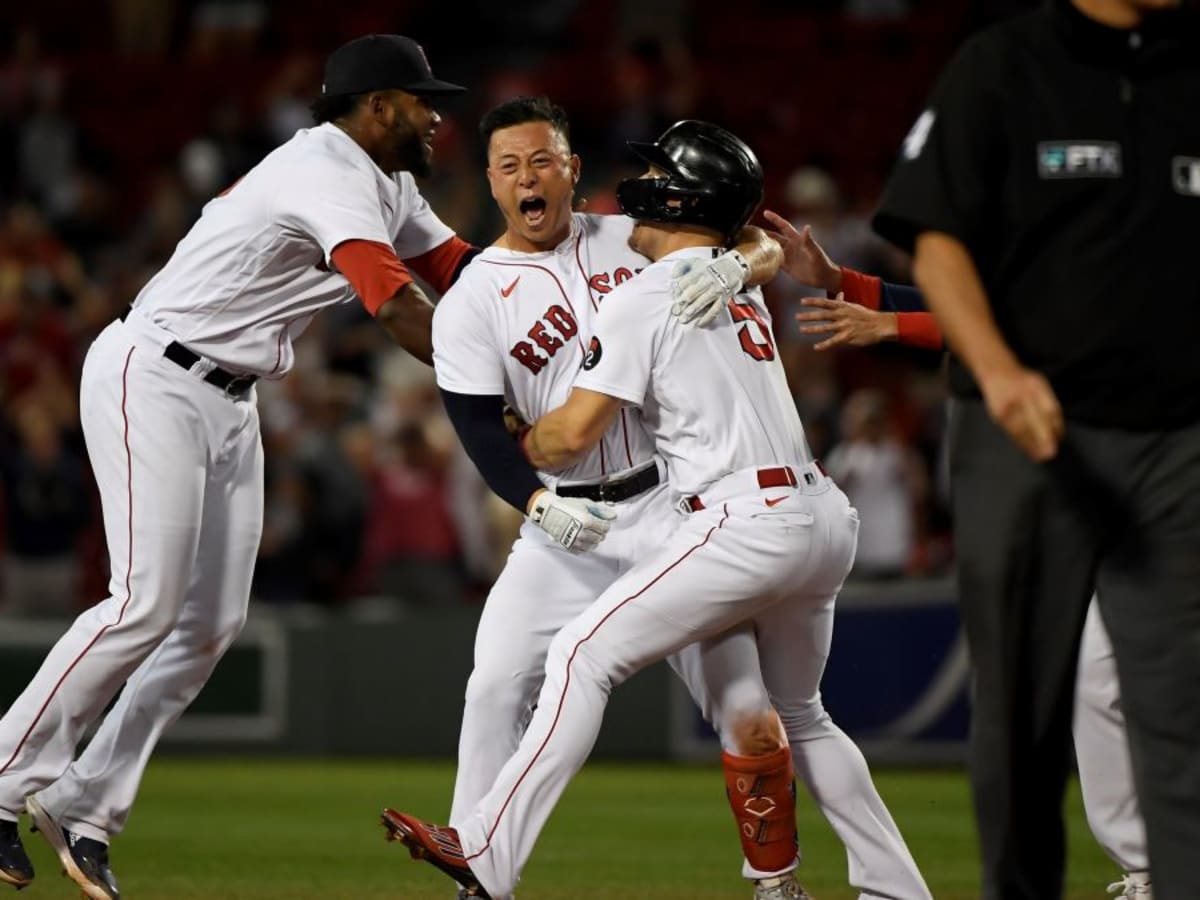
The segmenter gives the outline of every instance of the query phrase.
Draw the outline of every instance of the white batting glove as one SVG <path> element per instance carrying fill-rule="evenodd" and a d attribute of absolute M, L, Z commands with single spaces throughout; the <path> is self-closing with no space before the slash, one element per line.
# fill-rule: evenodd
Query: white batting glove
<path fill-rule="evenodd" d="M 616 518 L 616 513 L 601 503 L 581 498 L 565 498 L 547 490 L 538 495 L 529 514 L 530 520 L 541 528 L 565 549 L 582 552 L 593 549 L 602 541 Z"/>
<path fill-rule="evenodd" d="M 673 301 L 672 313 L 685 323 L 692 323 L 699 327 L 703 327 L 713 321 L 729 300 L 741 291 L 750 272 L 750 267 L 740 252 L 732 250 L 707 263 L 695 258 L 685 259 L 677 262 L 672 272 L 671 292 Z"/>

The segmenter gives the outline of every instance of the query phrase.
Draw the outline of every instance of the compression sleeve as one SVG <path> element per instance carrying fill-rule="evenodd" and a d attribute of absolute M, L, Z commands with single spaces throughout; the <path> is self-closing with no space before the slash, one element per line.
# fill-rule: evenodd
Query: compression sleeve
<path fill-rule="evenodd" d="M 944 339 L 939 327 L 925 306 L 922 295 L 917 288 L 885 282 L 882 279 L 842 267 L 842 291 L 844 299 L 873 310 L 897 313 L 897 339 L 901 344 L 934 350 L 944 350 Z"/>
<path fill-rule="evenodd" d="M 363 240 L 348 240 L 334 248 L 331 257 L 338 270 L 346 277 L 368 311 L 374 316 L 385 302 L 393 297 L 414 279 L 389 245 Z"/>
<path fill-rule="evenodd" d="M 943 335 L 932 314 L 927 312 L 898 312 L 897 317 L 897 341 L 905 345 L 940 351 L 945 349 Z"/>
<path fill-rule="evenodd" d="M 885 282 L 881 282 L 880 289 L 880 309 L 884 311 L 903 313 L 915 312 L 920 314 L 928 312 L 921 293 L 917 288 Z"/>
<path fill-rule="evenodd" d="M 445 293 L 457 279 L 463 268 L 480 252 L 479 248 L 473 246 L 455 235 L 428 252 L 408 258 L 405 262 L 439 293 Z"/>
<path fill-rule="evenodd" d="M 536 491 L 545 487 L 524 455 L 518 442 L 507 433 L 502 417 L 503 395 L 470 395 L 441 390 L 444 407 L 465 449 L 488 485 L 498 495 L 524 515 L 530 496 Z"/>

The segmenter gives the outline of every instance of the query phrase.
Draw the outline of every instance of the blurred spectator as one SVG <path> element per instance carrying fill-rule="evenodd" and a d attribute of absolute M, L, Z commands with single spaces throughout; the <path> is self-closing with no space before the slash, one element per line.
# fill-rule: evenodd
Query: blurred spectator
<path fill-rule="evenodd" d="M 848 397 L 843 414 L 843 439 L 826 458 L 825 465 L 829 473 L 844 490 L 859 513 L 860 527 L 858 546 L 853 575 L 864 578 L 895 578 L 907 572 L 916 550 L 916 512 L 927 491 L 927 477 L 918 456 L 896 439 L 890 427 L 885 394 L 874 390 L 861 390 Z"/>
<path fill-rule="evenodd" d="M 73 614 L 78 604 L 79 578 L 78 538 L 88 522 L 90 503 L 84 465 L 78 456 L 65 450 L 57 423 L 45 410 L 34 404 L 24 404 L 16 414 L 16 445 L 0 447 L 0 484 L 2 488 L 7 546 L 4 556 L 3 585 L 4 609 L 12 612 L 40 617 Z"/>
<path fill-rule="evenodd" d="M 350 454 L 370 484 L 370 505 L 358 582 L 361 593 L 386 595 L 421 604 L 444 603 L 462 599 L 466 582 L 459 561 L 458 538 L 447 500 L 445 459 L 434 450 L 420 425 L 413 423 L 401 428 L 393 447 L 380 451 L 365 426 L 350 430 L 343 436 Z"/>
<path fill-rule="evenodd" d="M 628 161 L 627 140 L 652 141 L 667 127 L 679 119 L 692 117 L 698 91 L 698 80 L 690 53 L 682 41 L 656 35 L 639 37 L 623 48 L 614 61 L 613 83 L 616 93 L 617 108 L 609 126 L 607 141 L 610 156 L 623 163 Z"/>
<path fill-rule="evenodd" d="M 293 136 L 297 130 L 313 127 L 313 119 L 309 107 L 310 99 L 320 93 L 320 65 L 306 56 L 295 56 L 286 62 L 264 93 L 263 105 L 264 109 L 263 119 L 267 140 L 272 147 L 282 144 Z"/>
<path fill-rule="evenodd" d="M 25 120 L 19 136 L 21 181 L 26 190 L 43 202 L 50 200 L 57 188 L 70 182 L 76 165 L 78 140 L 76 125 L 62 112 L 62 78 L 56 76 L 41 79 L 35 87 L 33 112 Z"/>
<path fill-rule="evenodd" d="M 212 59 L 228 55 L 245 56 L 255 49 L 261 33 L 268 21 L 269 5 L 265 0 L 201 0 L 194 8 L 191 22 L 190 51 L 196 57 Z"/>
<path fill-rule="evenodd" d="M 111 0 L 114 38 L 117 51 L 127 56 L 150 57 L 163 55 L 168 48 L 175 17 L 176 0 Z"/>

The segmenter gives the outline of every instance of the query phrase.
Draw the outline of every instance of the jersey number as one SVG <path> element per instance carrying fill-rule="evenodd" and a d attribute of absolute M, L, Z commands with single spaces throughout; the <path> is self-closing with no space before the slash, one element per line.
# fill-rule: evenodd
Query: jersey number
<path fill-rule="evenodd" d="M 729 301 L 729 308 L 733 321 L 747 323 L 738 330 L 739 341 L 744 352 L 755 360 L 762 361 L 772 361 L 775 357 L 775 349 L 769 325 L 764 320 L 752 304 Z M 751 322 L 756 324 L 764 343 L 757 343 L 751 335 Z"/>

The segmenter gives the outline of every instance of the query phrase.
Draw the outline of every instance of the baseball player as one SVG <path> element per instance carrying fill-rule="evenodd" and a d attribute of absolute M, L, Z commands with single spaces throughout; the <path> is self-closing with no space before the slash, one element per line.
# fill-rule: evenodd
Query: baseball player
<path fill-rule="evenodd" d="M 1085 811 L 1091 831 L 1105 852 L 1125 871 L 1121 881 L 1109 885 L 1108 891 L 1125 896 L 1152 897 L 1146 836 L 1134 784 L 1114 652 L 1094 597 L 1084 624 L 1078 666 L 1073 726 L 1075 750 Z M 804 298 L 802 304 L 817 308 L 795 315 L 803 333 L 825 336 L 814 348 L 820 350 L 841 346 L 867 346 L 887 340 L 928 349 L 944 350 L 941 332 L 916 288 L 892 284 L 833 263 L 807 227 L 800 232 L 782 217 L 768 210 L 763 215 L 777 230 L 771 233 L 784 249 L 784 270 L 799 282 L 826 290 L 836 299 Z"/>
<path fill-rule="evenodd" d="M 592 321 L 606 294 L 650 262 L 628 246 L 634 221 L 626 217 L 571 213 L 571 200 L 580 161 L 570 153 L 566 114 L 544 98 L 517 98 L 485 115 L 480 132 L 489 153 L 489 182 L 508 225 L 504 235 L 466 268 L 461 279 L 441 301 L 434 319 L 435 365 L 446 406 L 464 443 L 493 488 L 515 506 L 606 500 L 606 506 L 557 518 L 563 528 L 581 522 L 572 548 L 562 547 L 555 532 L 541 533 L 555 517 L 531 517 L 485 604 L 477 632 L 474 669 L 467 688 L 451 824 L 480 801 L 515 748 L 542 679 L 546 653 L 552 636 L 637 559 L 676 519 L 652 444 L 636 408 L 625 409 L 594 451 L 566 472 L 535 474 L 500 424 L 499 410 L 507 401 L 530 422 L 564 401 L 579 367 Z M 903 896 L 923 896 L 920 875 L 893 828 L 856 747 L 835 728 L 819 722 L 795 742 L 798 764 L 818 801 L 848 845 L 854 884 L 917 888 Z M 753 648 L 754 635 L 749 629 L 702 653 L 694 646 L 671 659 L 705 714 L 726 740 L 742 707 L 754 708 L 764 694 Z M 770 243 L 744 245 L 713 262 L 691 268 L 678 282 L 690 310 L 723 305 L 733 279 L 735 292 L 744 277 L 758 282 L 774 274 L 777 249 Z M 756 897 L 783 897 L 798 888 L 790 873 L 756 878 Z M 574 346 L 544 346 L 538 336 L 574 337 Z M 872 808 L 878 828 L 854 823 L 863 808 Z M 602 531 L 605 540 L 590 553 L 570 552 L 591 546 Z M 589 516 L 612 513 L 616 521 L 592 523 Z"/>
<path fill-rule="evenodd" d="M 15 826 L 24 808 L 87 898 L 118 900 L 119 890 L 109 865 L 108 842 L 124 825 L 157 739 L 195 697 L 244 623 L 263 516 L 263 459 L 255 392 L 257 378 L 281 378 L 293 364 L 293 341 L 322 308 L 359 299 L 401 346 L 428 363 L 432 306 L 413 281 L 401 258 L 439 290 L 446 289 L 473 251 L 433 214 L 412 179 L 430 170 L 433 135 L 440 121 L 432 102 L 464 88 L 436 79 L 420 46 L 402 35 L 371 35 L 341 46 L 327 60 L 322 94 L 313 107 L 316 127 L 300 131 L 206 208 L 165 266 L 139 293 L 127 314 L 102 331 L 88 352 L 81 379 L 81 423 L 101 496 L 111 567 L 110 596 L 78 617 L 0 722 L 0 879 L 21 888 L 35 876 Z M 75 746 L 123 684 L 120 696 L 82 755 L 74 760 Z"/>
<path fill-rule="evenodd" d="M 593 316 L 606 295 L 650 262 L 628 246 L 632 219 L 571 212 L 581 162 L 569 148 L 569 126 L 564 112 L 544 98 L 516 98 L 490 110 L 481 123 L 492 193 L 507 220 L 505 233 L 466 268 L 457 284 L 443 298 L 434 317 L 435 368 L 447 411 L 468 451 L 495 491 L 530 516 L 484 606 L 477 631 L 474 666 L 466 691 L 451 822 L 478 804 L 516 748 L 542 680 L 546 653 L 554 635 L 630 566 L 646 541 L 670 527 L 674 514 L 666 497 L 664 469 L 635 409 L 624 412 L 592 453 L 562 473 L 536 473 L 504 428 L 499 411 L 507 404 L 529 422 L 563 402 L 582 361 Z M 732 294 L 745 276 L 765 281 L 777 271 L 778 248 L 769 240 L 730 251 Z"/>
<path fill-rule="evenodd" d="M 640 668 L 696 642 L 720 646 L 730 628 L 752 620 L 759 643 L 747 642 L 768 689 L 755 713 L 733 723 L 723 764 L 749 872 L 786 872 L 797 863 L 791 787 L 794 765 L 786 734 L 832 728 L 819 700 L 818 685 L 829 643 L 834 598 L 852 561 L 858 520 L 844 497 L 811 459 L 774 347 L 768 315 L 758 290 L 739 294 L 712 329 L 688 329 L 671 315 L 670 281 L 677 262 L 705 265 L 748 218 L 761 198 L 763 173 L 743 142 L 708 123 L 680 122 L 653 145 L 633 145 L 651 164 L 650 177 L 623 181 L 617 193 L 622 210 L 636 220 L 630 244 L 655 263 L 611 293 L 598 311 L 584 364 L 566 403 L 538 420 L 522 442 L 534 465 L 559 472 L 593 451 L 616 421 L 638 408 L 667 467 L 679 515 L 674 533 L 661 532 L 639 561 L 552 639 L 538 703 L 522 741 L 484 799 L 452 828 L 437 827 L 389 809 L 384 818 L 393 835 L 479 896 L 508 897 L 551 807 L 595 741 L 608 691 Z M 888 885 L 883 896 L 909 896 Z M 929 896 L 918 874 L 919 896 Z"/>

